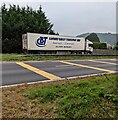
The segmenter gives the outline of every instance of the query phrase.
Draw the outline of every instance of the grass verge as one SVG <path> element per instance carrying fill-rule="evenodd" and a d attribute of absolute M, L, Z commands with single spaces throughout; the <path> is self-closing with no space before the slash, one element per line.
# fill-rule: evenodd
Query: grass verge
<path fill-rule="evenodd" d="M 50 83 L 44 83 L 31 85 L 27 85 L 16 87 L 7 88 L 3 88 L 3 117 L 18 118 L 64 118 L 68 119 L 89 118 L 108 118 L 112 119 L 113 118 L 117 119 L 117 115 L 116 113 L 118 100 L 118 96 L 117 94 L 118 90 L 116 82 L 118 75 L 118 74 L 113 74 L 109 75 L 105 75 L 86 78 L 73 80 L 58 81 Z"/>
<path fill-rule="evenodd" d="M 68 60 L 83 59 L 95 59 L 110 58 L 118 58 L 118 56 L 75 56 L 77 55 L 73 56 L 69 55 L 71 56 L 36 56 L 32 55 L 34 56 L 30 55 L 18 54 L 0 54 L 0 61 L 34 61 L 38 60 L 36 61 L 45 60 Z"/>

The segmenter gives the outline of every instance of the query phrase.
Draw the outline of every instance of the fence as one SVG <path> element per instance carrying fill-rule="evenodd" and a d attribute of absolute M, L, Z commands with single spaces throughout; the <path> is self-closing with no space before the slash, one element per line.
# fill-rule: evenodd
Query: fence
<path fill-rule="evenodd" d="M 118 51 L 110 49 L 105 50 L 103 49 L 94 49 L 93 51 L 93 55 L 118 55 Z"/>

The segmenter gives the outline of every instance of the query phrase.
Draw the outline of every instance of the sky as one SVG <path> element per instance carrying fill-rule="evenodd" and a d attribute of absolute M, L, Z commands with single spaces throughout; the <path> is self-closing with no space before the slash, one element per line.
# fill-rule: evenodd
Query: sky
<path fill-rule="evenodd" d="M 17 4 L 21 6 L 25 6 L 28 5 L 34 9 L 35 10 L 37 10 L 41 4 L 42 8 L 42 9 L 45 13 L 47 17 L 50 21 L 54 25 L 53 28 L 54 31 L 59 33 L 60 35 L 75 36 L 85 33 L 90 32 L 88 33 L 94 32 L 101 33 L 99 32 L 105 33 L 112 32 L 110 33 L 115 33 L 116 31 L 116 1 L 114 0 L 99 0 L 99 3 L 98 0 L 91 1 L 87 0 L 82 1 L 78 0 L 70 0 L 72 1 L 67 0 L 63 0 L 63 2 L 59 2 L 62 0 L 55 2 L 50 0 L 43 0 L 46 2 L 42 2 L 42 0 L 37 1 L 35 0 L 26 0 L 24 3 L 23 0 L 19 1 L 15 0 L 3 0 L 2 3 L 11 4 Z"/>

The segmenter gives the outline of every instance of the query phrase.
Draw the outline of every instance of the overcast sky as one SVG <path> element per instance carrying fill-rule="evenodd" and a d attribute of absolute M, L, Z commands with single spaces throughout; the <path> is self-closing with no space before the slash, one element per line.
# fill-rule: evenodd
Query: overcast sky
<path fill-rule="evenodd" d="M 74 36 L 84 33 L 89 32 L 110 32 L 114 33 L 116 30 L 116 5 L 115 1 L 110 2 L 110 0 L 102 2 L 80 2 L 74 2 L 70 1 L 66 2 L 48 2 L 50 1 L 43 2 L 40 0 L 40 2 L 35 2 L 37 1 L 33 0 L 23 2 L 18 2 L 15 0 L 15 2 L 8 0 L 3 1 L 4 3 L 11 4 L 19 4 L 20 6 L 24 6 L 28 5 L 34 9 L 38 9 L 41 4 L 43 9 L 43 10 L 50 21 L 50 22 L 54 24 L 53 29 L 61 35 L 65 35 Z"/>

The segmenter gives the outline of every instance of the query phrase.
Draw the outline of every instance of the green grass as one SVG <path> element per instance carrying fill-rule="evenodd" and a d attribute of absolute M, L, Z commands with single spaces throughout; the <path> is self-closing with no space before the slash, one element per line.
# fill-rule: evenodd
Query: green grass
<path fill-rule="evenodd" d="M 118 74 L 113 74 L 111 75 L 105 75 L 97 77 L 88 78 L 81 80 L 68 81 L 59 83 L 50 83 L 50 84 L 46 86 L 36 87 L 28 87 L 23 94 L 25 97 L 32 101 L 36 101 L 42 106 L 48 106 L 46 107 L 45 107 L 45 111 L 49 111 L 48 104 L 53 105 L 55 106 L 56 110 L 52 110 L 56 115 L 57 113 L 58 118 L 65 118 L 70 119 L 75 118 L 73 119 L 84 118 L 117 118 L 116 111 L 118 100 L 118 93 L 117 95 L 118 89 L 116 83 L 116 77 L 118 77 Z"/>
<path fill-rule="evenodd" d="M 33 61 L 38 60 L 38 61 L 43 60 L 67 60 L 82 59 L 95 59 L 99 58 L 97 59 L 106 58 L 118 58 L 118 56 L 34 56 L 22 54 L 0 54 L 0 61 L 31 61 L 29 60 Z"/>

